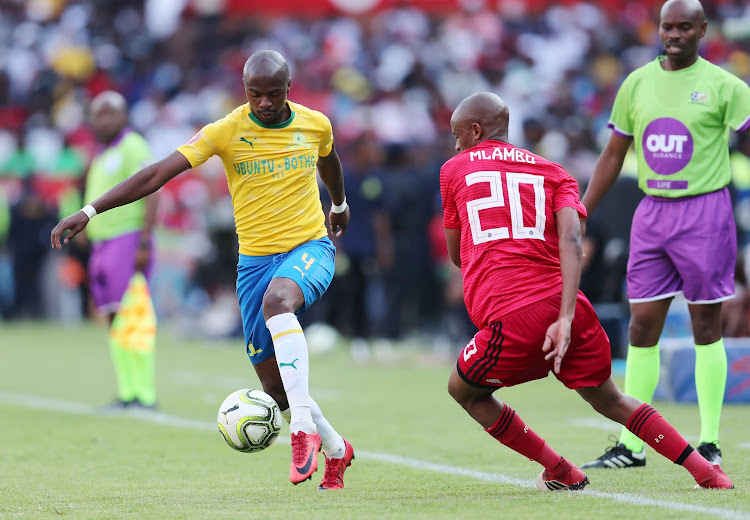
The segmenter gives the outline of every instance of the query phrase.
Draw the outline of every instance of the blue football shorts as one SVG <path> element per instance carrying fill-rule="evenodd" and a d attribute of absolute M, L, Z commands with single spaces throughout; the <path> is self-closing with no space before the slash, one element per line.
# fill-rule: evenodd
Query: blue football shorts
<path fill-rule="evenodd" d="M 293 279 L 302 290 L 305 302 L 303 307 L 296 312 L 300 314 L 321 297 L 329 286 L 333 278 L 335 269 L 335 247 L 329 238 L 325 237 L 320 239 L 309 241 L 286 253 L 262 256 L 250 256 L 240 254 L 237 269 L 237 293 L 243 324 L 244 336 L 248 355 L 253 365 L 260 363 L 275 354 L 272 339 L 266 325 L 262 310 L 263 297 L 272 279 L 278 277 Z"/>

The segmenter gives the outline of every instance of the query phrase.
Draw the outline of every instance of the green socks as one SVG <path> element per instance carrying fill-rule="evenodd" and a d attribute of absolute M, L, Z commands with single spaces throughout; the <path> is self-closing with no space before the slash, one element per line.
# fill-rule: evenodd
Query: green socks
<path fill-rule="evenodd" d="M 144 406 L 151 406 L 156 404 L 155 366 L 156 316 L 146 280 L 142 273 L 135 273 L 122 299 L 119 312 L 115 315 L 110 331 L 110 343 L 118 384 L 118 398 L 126 402 L 136 399 Z"/>
<path fill-rule="evenodd" d="M 155 372 L 155 351 L 141 351 L 133 349 L 131 345 L 124 346 L 116 339 L 110 336 L 109 343 L 117 381 L 117 396 L 121 401 L 129 402 L 137 398 L 142 405 L 151 406 L 156 403 Z"/>
<path fill-rule="evenodd" d="M 624 393 L 646 403 L 651 401 L 659 379 L 660 365 L 659 344 L 654 346 L 642 348 L 629 345 L 626 363 Z M 639 452 L 643 450 L 644 442 L 630 431 L 623 427 L 619 442 L 633 452 Z"/>
<path fill-rule="evenodd" d="M 141 404 L 145 406 L 152 406 L 156 404 L 155 369 L 155 355 L 153 351 L 131 351 L 132 361 L 135 368 L 134 373 L 135 387 L 136 391 L 135 394 Z"/>
<path fill-rule="evenodd" d="M 701 424 L 700 442 L 714 443 L 718 446 L 720 418 L 724 396 L 727 376 L 727 357 L 722 338 L 717 342 L 707 345 L 696 345 L 695 379 Z"/>
<path fill-rule="evenodd" d="M 124 402 L 131 402 L 136 396 L 136 388 L 131 360 L 131 352 L 124 347 L 113 335 L 110 335 L 109 340 L 110 351 L 115 371 L 117 386 L 117 398 Z"/>

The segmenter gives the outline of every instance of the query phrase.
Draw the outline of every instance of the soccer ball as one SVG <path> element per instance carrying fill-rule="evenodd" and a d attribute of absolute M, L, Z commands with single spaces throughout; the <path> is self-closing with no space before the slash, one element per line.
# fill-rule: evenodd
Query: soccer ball
<path fill-rule="evenodd" d="M 280 410 L 273 398 L 261 390 L 253 389 L 243 389 L 234 392 L 228 396 L 220 406 L 217 418 L 218 429 L 222 436 L 229 446 L 238 451 L 248 453 L 264 450 L 274 442 L 280 432 L 282 418 Z"/>

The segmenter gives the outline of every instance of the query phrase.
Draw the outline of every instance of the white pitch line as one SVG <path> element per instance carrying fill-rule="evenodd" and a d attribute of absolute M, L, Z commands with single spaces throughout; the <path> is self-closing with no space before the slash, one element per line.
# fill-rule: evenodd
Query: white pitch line
<path fill-rule="evenodd" d="M 386 462 L 411 468 L 456 476 L 461 476 L 483 481 L 493 482 L 527 488 L 536 487 L 533 481 L 512 477 L 499 473 L 483 472 L 450 465 L 433 463 L 407 457 L 376 452 L 371 452 L 358 450 L 356 456 L 382 462 Z M 587 489 L 578 493 L 591 496 L 638 506 L 655 507 L 671 510 L 709 515 L 719 518 L 726 518 L 734 520 L 750 520 L 750 512 L 688 504 L 664 500 L 658 500 L 634 494 L 602 492 Z M 0 390 L 0 402 L 10 405 L 76 415 L 86 415 L 106 417 L 101 408 L 84 404 Z M 215 423 L 182 418 L 159 412 L 144 411 L 140 412 L 114 412 L 110 416 L 134 419 L 169 426 L 205 431 L 216 431 Z M 280 437 L 277 441 L 289 444 L 289 437 Z"/>

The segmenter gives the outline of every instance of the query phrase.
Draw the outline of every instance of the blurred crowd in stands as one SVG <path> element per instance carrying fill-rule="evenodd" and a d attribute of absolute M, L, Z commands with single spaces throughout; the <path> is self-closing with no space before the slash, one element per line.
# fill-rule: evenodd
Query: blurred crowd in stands
<path fill-rule="evenodd" d="M 49 231 L 59 217 L 80 209 L 82 180 L 96 145 L 86 120 L 88 100 L 107 88 L 123 93 L 131 108 L 131 126 L 145 136 L 158 160 L 188 140 L 201 127 L 245 102 L 241 79 L 242 64 L 253 51 L 266 48 L 278 50 L 289 60 L 292 76 L 291 99 L 329 115 L 344 166 L 352 221 L 348 234 L 338 241 L 337 274 L 332 289 L 306 320 L 327 322 L 349 337 L 398 339 L 415 332 L 437 333 L 443 341 L 462 342 L 473 333 L 462 306 L 459 274 L 448 260 L 443 238 L 438 180 L 440 165 L 454 153 L 448 118 L 460 99 L 480 89 L 498 93 L 511 107 L 510 140 L 563 165 L 584 187 L 609 131 L 605 128 L 615 93 L 627 73 L 653 59 L 660 52 L 657 25 L 660 1 L 554 2 L 513 0 L 393 1 L 364 13 L 346 14 L 321 1 L 320 16 L 309 1 L 305 13 L 263 12 L 262 3 L 212 0 L 141 1 L 4 0 L 0 15 L 0 312 L 3 318 L 85 319 L 89 315 L 85 271 L 87 248 L 82 239 L 60 253 L 50 250 Z M 157 266 L 153 287 L 159 315 L 189 335 L 220 336 L 238 334 L 239 320 L 234 292 L 236 240 L 222 164 L 215 158 L 202 167 L 179 176 L 161 190 Z M 635 181 L 635 160 L 630 158 L 617 185 L 589 222 L 583 288 L 605 318 L 621 319 L 627 311 L 623 288 L 630 218 L 641 196 Z M 750 82 L 750 5 L 744 0 L 705 2 L 710 28 L 700 50 L 704 57 Z M 732 161 L 741 247 L 750 244 L 750 138 L 733 140 Z M 743 296 L 739 313 L 748 312 Z"/>

